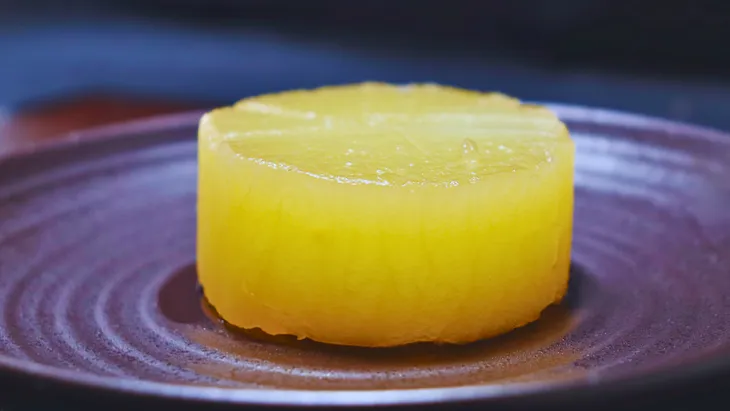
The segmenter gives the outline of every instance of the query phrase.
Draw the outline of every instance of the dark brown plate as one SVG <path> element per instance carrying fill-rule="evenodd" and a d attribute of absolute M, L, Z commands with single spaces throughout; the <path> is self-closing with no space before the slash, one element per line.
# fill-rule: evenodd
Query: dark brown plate
<path fill-rule="evenodd" d="M 124 394 L 118 398 L 209 403 L 292 405 L 386 405 L 440 403 L 513 404 L 530 399 L 544 404 L 670 385 L 726 369 L 730 346 L 730 136 L 717 132 L 638 116 L 574 107 L 554 106 L 568 123 L 578 146 L 573 266 L 569 297 L 563 306 L 551 308 L 538 322 L 501 338 L 461 347 L 416 346 L 376 350 L 332 347 L 309 342 L 263 339 L 231 332 L 203 311 L 194 272 L 196 173 L 196 124 L 199 112 L 86 131 L 85 143 L 66 142 L 47 149 L 0 159 L 0 374 L 8 381 L 24 381 L 20 391 L 56 390 L 96 396 Z"/>

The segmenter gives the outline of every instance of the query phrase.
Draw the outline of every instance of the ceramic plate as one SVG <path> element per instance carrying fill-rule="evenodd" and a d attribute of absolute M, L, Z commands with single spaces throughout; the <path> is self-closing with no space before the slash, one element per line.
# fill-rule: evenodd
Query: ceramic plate
<path fill-rule="evenodd" d="M 356 349 L 246 335 L 229 330 L 208 311 L 197 288 L 195 268 L 196 128 L 199 112 L 108 127 L 82 133 L 52 147 L 0 158 L 0 372 L 4 387 L 14 387 L 12 392 L 37 397 L 46 393 L 155 402 L 159 404 L 316 405 L 500 404 L 509 406 L 564 403 L 678 384 L 726 370 L 725 355 L 730 349 L 730 136 L 718 132 L 639 116 L 575 107 L 553 106 L 569 126 L 578 148 L 572 278 L 566 303 L 549 309 L 538 322 L 497 339 L 460 347 L 420 345 L 390 349 Z"/>

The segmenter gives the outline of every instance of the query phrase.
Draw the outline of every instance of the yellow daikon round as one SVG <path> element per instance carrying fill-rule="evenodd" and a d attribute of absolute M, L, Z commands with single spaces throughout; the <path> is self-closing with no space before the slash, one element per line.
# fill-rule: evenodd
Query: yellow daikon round
<path fill-rule="evenodd" d="M 465 343 L 507 332 L 537 319 L 546 306 L 561 301 L 568 283 L 572 224 L 574 145 L 564 124 L 548 109 L 526 105 L 506 96 L 427 84 L 402 86 L 366 83 L 272 94 L 247 99 L 203 115 L 199 127 L 198 274 L 208 300 L 225 321 L 246 329 L 258 328 L 271 335 L 288 334 L 327 343 L 361 346 L 392 346 L 418 342 Z"/>

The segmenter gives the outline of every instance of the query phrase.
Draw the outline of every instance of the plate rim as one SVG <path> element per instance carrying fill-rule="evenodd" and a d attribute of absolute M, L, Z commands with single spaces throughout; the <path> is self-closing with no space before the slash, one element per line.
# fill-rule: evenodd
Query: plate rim
<path fill-rule="evenodd" d="M 160 400 L 179 400 L 196 403 L 263 406 L 341 407 L 346 406 L 396 406 L 475 402 L 484 403 L 515 401 L 577 401 L 596 395 L 611 396 L 617 394 L 629 394 L 690 383 L 730 371 L 730 356 L 717 353 L 694 359 L 690 364 L 680 365 L 672 364 L 604 378 L 594 375 L 572 381 L 511 383 L 507 386 L 495 383 L 449 387 L 406 389 L 350 390 L 316 390 L 213 387 L 140 380 L 124 377 L 102 376 L 45 365 L 0 354 L 0 373 L 11 378 L 22 377 L 54 384 L 63 389 L 100 391 L 110 395 L 121 394 Z M 133 136 L 142 136 L 151 145 L 159 144 L 166 139 L 148 137 L 153 133 L 171 132 L 194 127 L 206 110 L 194 110 L 122 122 L 71 132 L 49 142 L 39 143 L 0 153 L 0 165 L 10 159 L 23 160 L 37 155 L 68 151 L 84 146 L 127 140 Z M 548 106 L 564 121 L 647 130 L 671 130 L 673 134 L 685 135 L 730 147 L 730 132 L 656 117 L 608 109 L 555 103 L 533 102 Z"/>

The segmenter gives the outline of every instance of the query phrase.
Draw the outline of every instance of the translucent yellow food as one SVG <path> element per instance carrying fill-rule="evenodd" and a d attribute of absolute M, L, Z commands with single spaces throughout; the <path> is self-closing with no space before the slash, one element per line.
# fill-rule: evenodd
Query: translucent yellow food
<path fill-rule="evenodd" d="M 574 146 L 564 125 L 548 109 L 525 105 L 501 94 L 487 94 L 433 85 L 392 86 L 378 82 L 267 95 L 244 100 L 231 107 L 214 110 L 201 119 L 199 133 L 198 272 L 206 297 L 225 321 L 246 329 L 258 328 L 271 335 L 288 334 L 327 343 L 361 346 L 393 346 L 416 342 L 465 343 L 507 332 L 537 319 L 544 308 L 562 299 L 568 283 L 572 223 Z"/>

